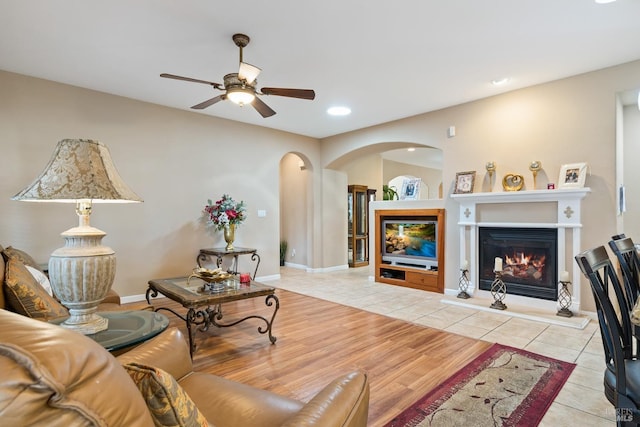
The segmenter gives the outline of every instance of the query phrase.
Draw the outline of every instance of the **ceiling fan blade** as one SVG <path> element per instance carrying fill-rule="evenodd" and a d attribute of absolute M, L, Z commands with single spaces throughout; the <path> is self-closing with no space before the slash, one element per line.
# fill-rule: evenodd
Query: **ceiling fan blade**
<path fill-rule="evenodd" d="M 276 114 L 277 113 L 256 96 L 252 102 L 252 106 L 261 114 L 263 118 L 266 118 L 272 116 Z"/>
<path fill-rule="evenodd" d="M 225 99 L 225 95 L 220 95 L 215 97 L 198 104 L 191 107 L 193 109 L 203 109 L 208 107 L 220 101 Z"/>
<path fill-rule="evenodd" d="M 238 75 L 239 78 L 244 80 L 249 84 L 253 83 L 261 71 L 261 69 L 257 67 L 250 64 L 244 62 L 240 62 L 240 65 Z"/>
<path fill-rule="evenodd" d="M 270 88 L 266 87 L 261 89 L 261 93 L 268 95 L 273 95 L 289 97 L 302 99 L 313 100 L 315 97 L 315 93 L 313 90 L 303 89 L 297 89 L 275 88 Z"/>
<path fill-rule="evenodd" d="M 185 81 L 192 82 L 207 84 L 219 89 L 223 88 L 223 86 L 217 83 L 186 77 L 171 74 L 165 73 L 161 73 L 160 77 L 168 78 Z"/>

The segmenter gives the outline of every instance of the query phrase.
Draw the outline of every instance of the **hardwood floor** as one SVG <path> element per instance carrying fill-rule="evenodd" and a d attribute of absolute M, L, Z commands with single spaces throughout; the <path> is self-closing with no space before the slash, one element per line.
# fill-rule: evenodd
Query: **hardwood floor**
<path fill-rule="evenodd" d="M 276 290 L 280 303 L 280 309 L 275 319 L 273 331 L 278 340 L 272 346 L 267 336 L 258 333 L 257 328 L 265 323 L 252 319 L 230 328 L 213 328 L 208 331 L 196 333 L 197 350 L 194 356 L 194 368 L 300 400 L 307 401 L 338 375 L 360 368 L 369 374 L 371 391 L 369 413 L 369 426 L 381 426 L 489 347 L 490 343 L 425 327 L 283 290 Z M 268 318 L 274 309 L 265 305 L 263 297 L 223 305 L 224 321 L 228 322 L 256 312 Z M 155 307 L 169 307 L 181 313 L 187 312 L 180 305 L 164 298 L 153 301 Z M 170 313 L 163 311 L 170 318 L 171 326 L 178 326 L 186 334 L 184 322 Z"/>

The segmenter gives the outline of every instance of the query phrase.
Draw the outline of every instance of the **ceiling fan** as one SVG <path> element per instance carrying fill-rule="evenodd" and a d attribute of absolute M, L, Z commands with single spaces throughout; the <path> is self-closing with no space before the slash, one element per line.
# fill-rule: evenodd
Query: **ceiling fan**
<path fill-rule="evenodd" d="M 191 107 L 193 109 L 204 109 L 220 101 L 227 99 L 241 106 L 250 104 L 265 118 L 277 113 L 261 100 L 257 95 L 273 95 L 311 100 L 315 99 L 315 91 L 307 89 L 297 89 L 264 87 L 258 90 L 256 79 L 261 69 L 243 61 L 243 48 L 247 46 L 250 40 L 249 36 L 242 34 L 233 34 L 232 39 L 239 48 L 239 72 L 226 74 L 223 79 L 223 84 L 165 73 L 160 74 L 161 77 L 206 84 L 218 90 L 224 91 L 224 93 Z"/>

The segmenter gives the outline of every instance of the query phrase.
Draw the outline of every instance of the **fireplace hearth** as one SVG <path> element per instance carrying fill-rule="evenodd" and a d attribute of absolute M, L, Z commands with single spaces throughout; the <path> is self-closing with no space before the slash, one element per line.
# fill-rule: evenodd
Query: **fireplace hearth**
<path fill-rule="evenodd" d="M 557 257 L 558 234 L 556 229 L 552 228 L 494 227 L 479 227 L 478 251 L 479 255 L 479 288 L 483 290 L 491 290 L 491 285 L 496 276 L 493 271 L 495 258 L 499 257 L 503 259 L 503 266 L 502 279 L 506 286 L 507 294 L 519 295 L 553 301 L 557 300 Z"/>

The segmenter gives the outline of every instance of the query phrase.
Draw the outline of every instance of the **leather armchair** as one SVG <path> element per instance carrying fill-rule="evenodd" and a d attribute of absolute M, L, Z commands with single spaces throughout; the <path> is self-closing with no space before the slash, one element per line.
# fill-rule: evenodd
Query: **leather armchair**
<path fill-rule="evenodd" d="M 194 372 L 185 339 L 177 328 L 170 328 L 155 338 L 115 358 L 91 339 L 58 326 L 35 320 L 0 309 L 0 369 L 3 373 L 0 383 L 0 419 L 8 425 L 44 425 L 51 426 L 102 425 L 153 426 L 152 420 L 142 396 L 121 364 L 134 362 L 161 368 L 172 375 L 191 398 L 210 424 L 218 427 L 245 426 L 259 427 L 278 426 L 341 426 L 345 427 L 366 426 L 369 400 L 369 385 L 367 375 L 358 371 L 339 377 L 329 384 L 307 403 L 292 399 L 203 372 Z"/>

